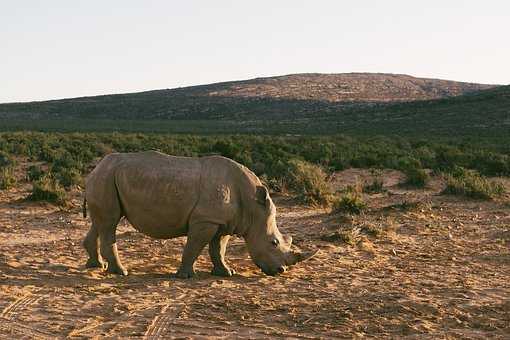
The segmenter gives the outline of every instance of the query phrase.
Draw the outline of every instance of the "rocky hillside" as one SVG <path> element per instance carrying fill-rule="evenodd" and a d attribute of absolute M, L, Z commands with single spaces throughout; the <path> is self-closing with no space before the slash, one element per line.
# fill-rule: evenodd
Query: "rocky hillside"
<path fill-rule="evenodd" d="M 345 74 L 296 74 L 277 77 L 261 78 L 245 81 L 212 85 L 213 89 L 205 87 L 202 89 L 205 94 L 213 96 L 252 98 L 272 98 L 325 101 L 330 102 L 383 102 L 408 101 L 434 99 L 452 96 L 456 96 L 471 92 L 494 87 L 487 85 L 434 79 L 418 78 L 406 75 L 359 73 L 347 73 Z"/>
<path fill-rule="evenodd" d="M 229 120 L 233 121 L 278 120 L 309 118 L 318 118 L 356 108 L 370 107 L 379 103 L 405 102 L 435 99 L 456 96 L 494 87 L 490 85 L 475 84 L 440 80 L 417 78 L 405 75 L 352 73 L 347 74 L 300 74 L 181 88 L 125 94 L 96 96 L 39 102 L 0 104 L 0 119 L 39 119 L 58 118 L 151 120 Z"/>

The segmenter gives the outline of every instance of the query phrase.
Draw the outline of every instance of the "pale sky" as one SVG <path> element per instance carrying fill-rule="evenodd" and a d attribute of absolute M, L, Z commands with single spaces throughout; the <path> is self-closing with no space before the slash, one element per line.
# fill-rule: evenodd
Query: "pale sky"
<path fill-rule="evenodd" d="M 303 1 L 299 0 L 245 1 L 223 0 L 141 1 L 0 0 L 0 102 L 39 100 L 160 89 L 258 77 L 311 72 L 325 73 L 366 72 L 400 73 L 423 77 L 498 84 L 510 84 L 510 0 L 432 0 L 422 1 L 400 0 Z"/>

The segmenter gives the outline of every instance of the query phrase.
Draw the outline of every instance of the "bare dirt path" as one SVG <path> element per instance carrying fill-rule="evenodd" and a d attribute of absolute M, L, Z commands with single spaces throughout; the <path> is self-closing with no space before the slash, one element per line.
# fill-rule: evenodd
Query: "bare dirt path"
<path fill-rule="evenodd" d="M 229 246 L 228 258 L 239 274 L 229 279 L 214 277 L 209 274 L 211 266 L 205 251 L 197 264 L 198 276 L 191 280 L 180 280 L 169 276 L 178 268 L 184 239 L 161 241 L 142 236 L 124 223 L 119 228 L 119 250 L 124 263 L 130 271 L 129 277 L 117 277 L 83 267 L 86 257 L 80 243 L 89 223 L 80 216 L 77 195 L 72 209 L 64 211 L 50 205 L 23 201 L 28 188 L 23 187 L 0 193 L 0 338 L 104 337 L 165 338 L 235 337 L 258 338 L 283 337 L 302 339 L 317 338 L 387 337 L 434 338 L 508 338 L 510 329 L 510 206 L 507 201 L 481 202 L 437 195 L 437 187 L 426 190 L 405 190 L 394 186 L 389 193 L 366 196 L 371 210 L 366 215 L 350 219 L 329 215 L 326 211 L 299 206 L 287 197 L 276 198 L 282 232 L 292 233 L 297 245 L 303 248 L 320 248 L 320 254 L 279 277 L 265 277 L 250 261 L 242 240 L 234 239 Z M 354 230 L 355 242 L 351 245 L 331 237 L 334 232 Z M 335 181 L 349 182 L 356 173 L 352 171 L 335 176 Z"/>

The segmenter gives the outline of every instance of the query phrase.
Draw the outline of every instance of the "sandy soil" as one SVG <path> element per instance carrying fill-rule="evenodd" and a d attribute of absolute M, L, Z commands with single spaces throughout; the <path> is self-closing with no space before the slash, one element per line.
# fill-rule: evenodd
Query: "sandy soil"
<path fill-rule="evenodd" d="M 272 337 L 305 338 L 401 337 L 416 338 L 508 338 L 510 334 L 510 208 L 508 197 L 491 203 L 438 195 L 442 183 L 435 181 L 427 190 L 411 190 L 398 187 L 399 173 L 386 172 L 384 177 L 388 192 L 365 196 L 371 208 L 365 215 L 351 218 L 297 205 L 288 197 L 276 197 L 281 231 L 293 235 L 296 245 L 306 249 L 321 249 L 317 256 L 278 277 L 266 277 L 251 263 L 242 240 L 236 238 L 229 244 L 228 259 L 239 274 L 227 279 L 210 276 L 211 265 L 205 251 L 197 262 L 198 276 L 190 281 L 170 277 L 178 268 L 184 239 L 154 240 L 138 233 L 125 222 L 121 222 L 118 231 L 120 256 L 130 271 L 129 277 L 118 277 L 83 268 L 86 258 L 81 242 L 89 223 L 79 215 L 80 193 L 76 192 L 72 207 L 64 211 L 49 204 L 23 201 L 30 189 L 28 183 L 0 193 L 0 334 L 2 338 L 108 337 L 115 338 L 133 337 L 138 338 L 267 338 Z M 352 169 L 333 176 L 334 186 L 354 182 L 356 177 L 370 177 L 366 171 Z M 356 241 L 350 245 L 332 236 L 339 232 L 350 232 Z"/>

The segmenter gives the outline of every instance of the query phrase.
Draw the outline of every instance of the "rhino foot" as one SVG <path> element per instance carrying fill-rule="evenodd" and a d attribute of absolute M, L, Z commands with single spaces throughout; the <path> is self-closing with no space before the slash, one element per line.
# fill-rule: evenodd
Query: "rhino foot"
<path fill-rule="evenodd" d="M 179 269 L 175 275 L 178 278 L 183 279 L 187 279 L 192 278 L 195 274 L 194 270 L 185 270 Z"/>
<path fill-rule="evenodd" d="M 99 268 L 106 269 L 106 263 L 102 261 L 95 259 L 89 258 L 86 263 L 85 266 L 87 268 Z"/>
<path fill-rule="evenodd" d="M 215 276 L 230 277 L 236 274 L 235 270 L 228 267 L 214 267 L 211 272 L 211 274 Z"/>
<path fill-rule="evenodd" d="M 107 273 L 120 275 L 125 276 L 129 275 L 128 274 L 128 272 L 124 267 L 114 266 L 108 266 L 107 269 Z"/>

